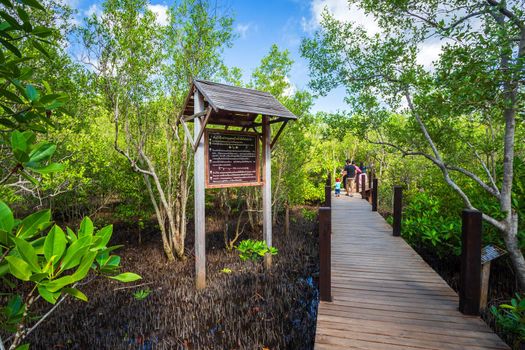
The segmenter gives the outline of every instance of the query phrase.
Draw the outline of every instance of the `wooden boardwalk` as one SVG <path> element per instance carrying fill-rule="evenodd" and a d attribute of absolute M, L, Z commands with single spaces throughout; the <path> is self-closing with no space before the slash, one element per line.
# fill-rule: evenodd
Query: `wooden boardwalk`
<path fill-rule="evenodd" d="M 332 197 L 332 302 L 320 302 L 318 311 L 315 349 L 371 349 L 384 350 L 427 349 L 510 349 L 479 317 L 464 316 L 458 310 L 458 296 L 435 271 L 430 268 L 414 250 L 399 237 L 392 237 L 392 229 L 377 212 L 372 212 L 369 204 L 358 195 L 352 198 L 343 196 L 338 198 Z"/>

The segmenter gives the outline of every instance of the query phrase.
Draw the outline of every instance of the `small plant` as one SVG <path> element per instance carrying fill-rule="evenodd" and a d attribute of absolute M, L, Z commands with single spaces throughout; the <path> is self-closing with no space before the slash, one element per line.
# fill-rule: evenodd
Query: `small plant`
<path fill-rule="evenodd" d="M 315 220 L 317 216 L 317 212 L 315 210 L 311 210 L 306 208 L 302 208 L 302 215 L 304 218 L 305 219 L 309 221 L 313 221 Z"/>
<path fill-rule="evenodd" d="M 228 274 L 232 273 L 232 270 L 230 268 L 224 268 L 219 272 Z"/>
<path fill-rule="evenodd" d="M 491 308 L 491 312 L 494 316 L 497 324 L 502 327 L 505 331 L 513 334 L 517 336 L 519 341 L 525 340 L 525 300 L 517 293 L 514 298 L 511 299 L 510 304 L 501 304 L 497 307 L 493 306 Z"/>
<path fill-rule="evenodd" d="M 146 289 L 141 289 L 133 293 L 133 297 L 137 300 L 143 300 L 149 296 L 151 292 L 152 292 L 150 288 L 144 288 Z"/>
<path fill-rule="evenodd" d="M 276 255 L 278 251 L 275 247 L 270 247 L 263 241 L 259 241 L 248 239 L 240 242 L 240 243 L 236 248 L 237 251 L 239 251 L 239 256 L 242 261 L 246 261 L 248 260 L 252 261 L 256 261 L 263 257 L 268 253 L 272 255 Z"/>

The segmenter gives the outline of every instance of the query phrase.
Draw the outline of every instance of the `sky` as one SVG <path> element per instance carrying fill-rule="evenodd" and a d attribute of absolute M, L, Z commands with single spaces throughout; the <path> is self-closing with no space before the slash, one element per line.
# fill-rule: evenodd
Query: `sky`
<path fill-rule="evenodd" d="M 261 60 L 269 51 L 272 44 L 277 44 L 280 50 L 288 49 L 294 62 L 290 77 L 290 81 L 296 89 L 308 89 L 309 76 L 308 62 L 300 56 L 300 48 L 301 40 L 305 37 L 311 36 L 319 26 L 321 14 L 325 8 L 333 14 L 336 19 L 347 21 L 352 21 L 364 27 L 370 35 L 381 31 L 374 19 L 366 16 L 361 10 L 355 7 L 349 8 L 347 0 L 216 0 L 219 6 L 234 15 L 235 21 L 233 27 L 238 36 L 232 47 L 225 50 L 224 55 L 225 63 L 229 66 L 235 66 L 242 69 L 244 81 L 248 81 L 253 70 L 259 65 Z M 345 92 L 343 87 L 331 91 L 327 96 L 316 98 L 312 112 L 322 111 L 333 112 L 348 110 L 349 106 L 344 101 Z M 66 0 L 72 7 L 77 9 L 79 19 L 100 11 L 100 0 Z M 418 57 L 423 65 L 429 65 L 439 54 L 442 43 L 434 42 L 422 46 Z M 167 22 L 166 9 L 172 4 L 174 0 L 150 0 L 150 9 L 155 12 L 160 23 Z"/>

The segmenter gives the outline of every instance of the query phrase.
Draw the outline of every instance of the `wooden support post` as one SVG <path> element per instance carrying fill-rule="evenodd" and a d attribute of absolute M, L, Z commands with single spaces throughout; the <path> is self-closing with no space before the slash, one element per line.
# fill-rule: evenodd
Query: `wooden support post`
<path fill-rule="evenodd" d="M 394 186 L 393 212 L 393 236 L 400 236 L 401 232 L 402 207 L 402 187 L 400 186 Z"/>
<path fill-rule="evenodd" d="M 204 140 L 202 137 L 196 147 L 194 155 L 194 211 L 195 233 L 195 256 L 196 278 L 196 289 L 204 289 L 206 285 L 206 267 L 205 244 L 205 167 Z M 204 111 L 204 103 L 203 96 L 196 90 L 194 94 L 194 113 L 196 114 Z M 194 136 L 199 135 L 203 125 L 200 119 L 194 121 Z"/>
<path fill-rule="evenodd" d="M 371 191 L 372 197 L 372 211 L 377 211 L 378 205 L 378 180 L 379 179 L 375 178 L 373 180 L 373 186 Z"/>
<path fill-rule="evenodd" d="M 327 184 L 325 186 L 325 199 L 324 203 L 325 207 L 331 207 L 331 185 L 328 184 L 328 181 Z"/>
<path fill-rule="evenodd" d="M 479 315 L 481 284 L 481 243 L 482 221 L 482 213 L 476 210 L 465 209 L 462 213 L 462 240 L 461 263 L 460 275 L 459 296 L 459 309 L 463 314 L 470 315 Z"/>
<path fill-rule="evenodd" d="M 263 212 L 263 234 L 264 240 L 268 246 L 272 246 L 272 221 L 271 198 L 271 131 L 270 118 L 267 116 L 263 116 L 263 169 L 263 180 L 264 182 L 262 190 Z M 265 268 L 270 269 L 272 262 L 272 256 L 269 254 L 265 254 Z"/>
<path fill-rule="evenodd" d="M 480 310 L 485 310 L 487 306 L 488 298 L 488 291 L 490 278 L 491 262 L 489 261 L 482 265 L 481 274 L 481 282 L 480 303 Z"/>
<path fill-rule="evenodd" d="M 360 178 L 359 174 L 356 174 L 355 179 L 355 190 L 356 196 L 360 191 Z"/>
<path fill-rule="evenodd" d="M 366 176 L 365 174 L 361 174 L 361 193 L 362 199 L 366 199 Z"/>
<path fill-rule="evenodd" d="M 332 301 L 331 288 L 331 207 L 321 207 L 319 210 L 319 255 L 320 267 L 319 278 L 320 300 L 329 302 Z"/>

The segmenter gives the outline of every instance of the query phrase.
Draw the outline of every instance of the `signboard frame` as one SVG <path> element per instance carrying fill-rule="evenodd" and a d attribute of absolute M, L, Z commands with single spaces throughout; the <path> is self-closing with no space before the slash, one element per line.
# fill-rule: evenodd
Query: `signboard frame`
<path fill-rule="evenodd" d="M 252 186 L 254 187 L 259 186 L 259 187 L 264 185 L 264 181 L 261 180 L 261 168 L 260 159 L 261 155 L 260 148 L 260 134 L 255 132 L 250 132 L 234 130 L 230 130 L 210 128 L 211 129 L 206 128 L 204 132 L 204 145 L 205 167 L 205 189 L 220 188 L 239 187 Z M 210 133 L 225 134 L 234 134 L 238 135 L 251 136 L 255 137 L 256 149 L 255 148 L 256 156 L 255 163 L 256 171 L 256 175 L 257 181 L 253 182 L 235 182 L 218 184 L 214 184 L 210 183 L 209 178 L 209 139 Z"/>

